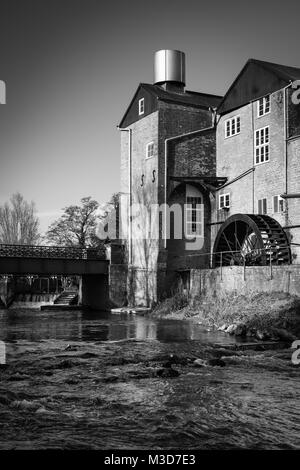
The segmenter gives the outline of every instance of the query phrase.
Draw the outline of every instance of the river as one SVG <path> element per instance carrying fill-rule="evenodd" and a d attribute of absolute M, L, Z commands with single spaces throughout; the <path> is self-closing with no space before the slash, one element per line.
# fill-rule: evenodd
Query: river
<path fill-rule="evenodd" d="M 300 392 L 299 369 L 291 364 L 291 349 L 265 350 L 260 347 L 251 349 L 237 345 L 234 338 L 221 332 L 206 331 L 199 325 L 190 321 L 156 320 L 143 316 L 110 314 L 103 312 L 16 310 L 0 310 L 0 449 L 247 449 L 300 449 Z M 157 372 L 165 367 L 170 354 L 173 354 L 173 369 L 179 373 L 174 377 L 159 376 Z M 205 362 L 206 367 L 195 367 L 194 361 L 197 357 Z M 214 365 L 208 361 L 222 358 L 223 367 Z"/>

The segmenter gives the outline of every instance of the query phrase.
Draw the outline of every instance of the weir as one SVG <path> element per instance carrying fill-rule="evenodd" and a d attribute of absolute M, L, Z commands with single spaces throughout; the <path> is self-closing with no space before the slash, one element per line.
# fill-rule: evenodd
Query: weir
<path fill-rule="evenodd" d="M 42 275 L 51 276 L 55 275 L 70 276 L 80 276 L 79 300 L 79 304 L 85 307 L 96 309 L 106 309 L 109 296 L 109 262 L 103 252 L 95 249 L 85 248 L 43 246 L 14 245 L 0 245 L 0 275 Z M 11 294 L 7 281 L 2 281 L 1 292 L 2 303 L 6 304 L 6 302 Z"/>

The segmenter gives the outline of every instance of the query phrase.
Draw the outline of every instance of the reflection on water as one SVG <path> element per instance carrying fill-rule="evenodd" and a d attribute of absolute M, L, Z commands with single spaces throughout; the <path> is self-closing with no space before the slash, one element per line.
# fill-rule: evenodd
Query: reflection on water
<path fill-rule="evenodd" d="M 190 321 L 162 320 L 155 320 L 145 316 L 126 314 L 117 315 L 104 312 L 56 311 L 43 311 L 20 309 L 0 311 L 0 340 L 8 342 L 14 342 L 22 339 L 32 341 L 47 339 L 57 339 L 73 341 L 111 341 L 134 340 L 157 340 L 163 342 L 180 342 L 190 340 L 230 343 L 235 342 L 234 338 L 219 332 L 208 332 L 199 325 Z"/>

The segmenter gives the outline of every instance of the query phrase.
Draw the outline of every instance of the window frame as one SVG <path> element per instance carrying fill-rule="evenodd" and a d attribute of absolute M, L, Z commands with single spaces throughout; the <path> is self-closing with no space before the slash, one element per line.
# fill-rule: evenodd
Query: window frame
<path fill-rule="evenodd" d="M 146 143 L 146 160 L 147 160 L 154 157 L 154 143 L 153 141 Z M 152 147 L 152 154 L 150 155 L 148 155 L 149 153 L 148 149 L 150 149 L 148 148 Z"/>
<path fill-rule="evenodd" d="M 139 116 L 143 115 L 145 112 L 145 100 L 144 98 L 140 98 L 138 102 L 138 106 Z"/>
<path fill-rule="evenodd" d="M 219 209 L 229 209 L 230 207 L 231 202 L 230 193 L 225 193 L 223 194 L 219 194 Z M 224 200 L 224 205 L 221 205 L 221 201 L 222 197 Z M 226 203 L 226 199 L 228 196 L 228 204 Z"/>
<path fill-rule="evenodd" d="M 285 200 L 279 195 L 274 195 L 272 198 L 272 206 L 273 214 L 281 214 L 285 211 L 284 204 Z M 280 202 L 282 202 L 283 203 L 282 210 L 280 210 L 275 211 L 275 198 L 278 198 L 277 201 L 278 210 L 280 206 Z"/>
<path fill-rule="evenodd" d="M 257 104 L 257 117 L 259 118 L 271 113 L 271 95 L 269 94 L 258 99 Z M 261 115 L 260 113 L 260 105 L 262 99 L 262 103 L 263 111 Z M 268 104 L 268 111 L 266 111 L 266 103 L 267 97 L 269 101 Z"/>
<path fill-rule="evenodd" d="M 226 119 L 224 123 L 224 135 L 225 139 L 239 135 L 241 131 L 241 119 L 240 115 L 235 115 L 230 118 Z M 229 124 L 229 133 L 227 136 L 227 132 L 228 122 Z M 234 130 L 235 128 L 234 134 L 232 130 L 233 126 L 233 122 L 234 124 Z M 237 129 L 237 128 L 239 128 L 238 132 Z M 238 126 L 238 122 L 239 120 L 239 124 Z"/>
<path fill-rule="evenodd" d="M 267 198 L 265 197 L 263 198 L 257 199 L 257 213 L 260 215 L 267 215 L 268 213 L 268 205 Z M 262 205 L 262 212 L 259 211 L 259 205 L 260 201 Z M 263 208 L 264 204 L 263 201 L 265 201 L 265 212 L 263 211 L 264 207 Z"/>
<path fill-rule="evenodd" d="M 268 125 L 254 130 L 254 150 L 255 148 L 254 157 L 254 166 L 266 163 L 270 161 L 270 126 Z M 266 160 L 266 151 L 264 150 L 264 159 L 262 162 L 262 155 L 260 152 L 263 147 L 265 149 L 268 148 L 268 157 Z M 261 131 L 264 131 L 264 143 L 260 143 L 261 137 Z M 266 129 L 268 129 L 268 140 L 266 143 Z M 257 150 L 259 150 L 259 160 L 257 163 Z M 257 133 L 259 133 L 258 136 L 259 143 L 257 146 Z"/>
<path fill-rule="evenodd" d="M 203 238 L 204 234 L 203 211 L 203 197 L 199 195 L 200 196 L 190 196 L 186 195 L 185 212 L 185 238 Z M 189 199 L 198 200 L 200 201 L 196 202 L 196 207 L 190 207 L 193 206 L 193 202 L 188 202 Z M 188 214 L 191 213 L 191 218 L 189 221 Z M 193 231 L 193 225 L 195 225 L 196 231 Z M 189 225 L 192 229 L 191 231 L 188 229 Z M 200 230 L 197 230 L 197 227 L 200 227 Z M 197 207 L 197 205 L 200 206 L 201 207 Z M 192 216 L 195 215 L 195 218 Z"/>

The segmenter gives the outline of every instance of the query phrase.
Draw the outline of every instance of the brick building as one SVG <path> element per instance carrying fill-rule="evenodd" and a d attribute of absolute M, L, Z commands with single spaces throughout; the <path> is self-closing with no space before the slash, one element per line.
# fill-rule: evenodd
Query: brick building
<path fill-rule="evenodd" d="M 299 262 L 300 250 L 300 165 L 299 161 L 300 117 L 299 105 L 293 103 L 292 95 L 295 91 L 293 84 L 300 76 L 300 69 L 251 59 L 246 64 L 227 92 L 218 108 L 216 165 L 218 176 L 227 176 L 227 182 L 216 193 L 215 204 L 212 221 L 215 225 L 212 231 L 212 242 L 216 239 L 221 223 L 234 214 L 255 214 L 267 221 L 269 217 L 278 222 L 288 240 L 293 260 Z M 281 250 L 276 246 L 274 260 L 278 264 L 289 260 L 275 256 Z M 218 251 L 221 246 L 215 243 L 213 251 Z M 240 246 L 237 242 L 232 248 L 239 250 Z M 268 245 L 274 244 L 269 237 Z"/>
<path fill-rule="evenodd" d="M 123 225 L 127 225 L 127 235 L 124 239 L 127 256 L 127 297 L 130 304 L 149 305 L 174 287 L 176 278 L 188 289 L 189 269 L 206 268 L 214 265 L 245 262 L 265 264 L 268 256 L 276 264 L 291 262 L 290 249 L 295 260 L 300 254 L 297 244 L 300 243 L 300 171 L 299 158 L 300 116 L 298 109 L 291 101 L 292 82 L 300 77 L 300 69 L 249 60 L 224 97 L 185 90 L 185 73 L 184 54 L 178 51 L 164 51 L 156 52 L 154 84 L 140 84 L 119 125 L 121 131 L 121 193 L 128 198 L 123 213 Z M 181 208 L 180 226 L 176 225 L 174 212 L 177 207 Z M 158 205 L 161 210 L 159 216 L 152 211 L 152 205 Z M 211 256 L 212 251 L 223 253 Z M 167 214 L 164 204 L 170 209 Z"/>

